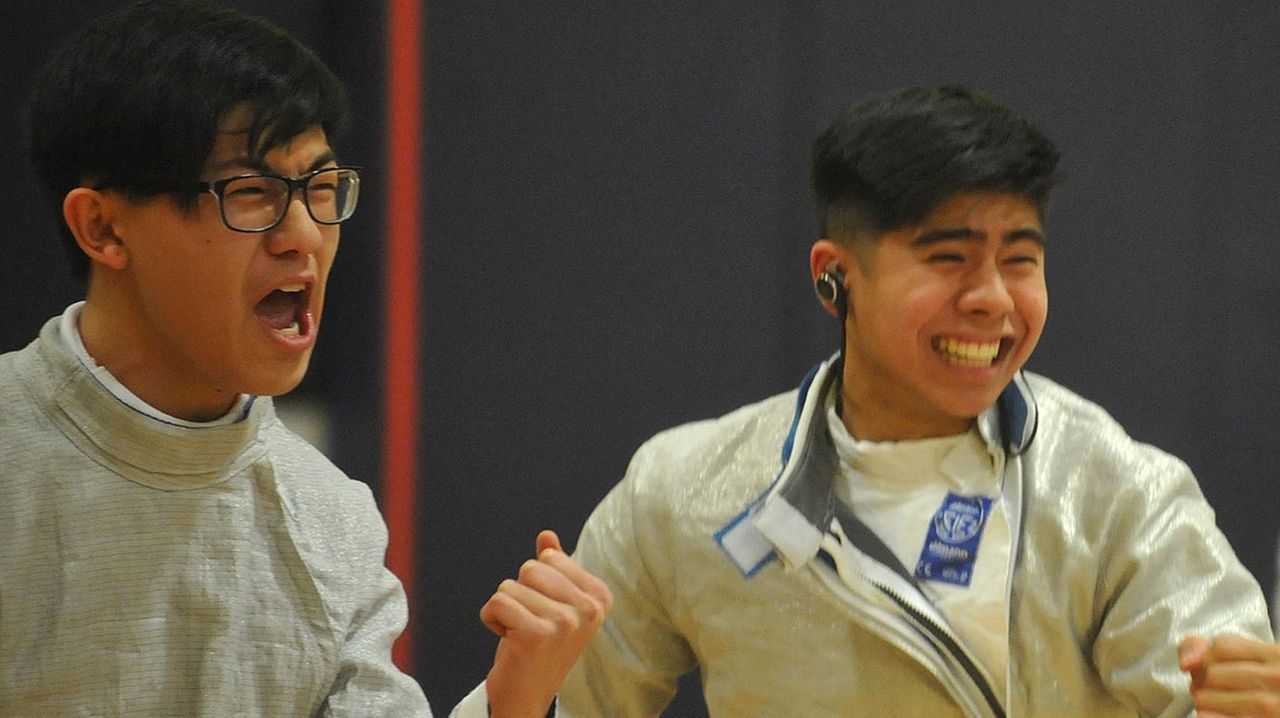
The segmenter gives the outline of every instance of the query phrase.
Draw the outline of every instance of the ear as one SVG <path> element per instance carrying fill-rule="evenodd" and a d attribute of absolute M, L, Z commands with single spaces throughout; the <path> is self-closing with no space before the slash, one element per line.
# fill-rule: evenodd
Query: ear
<path fill-rule="evenodd" d="M 818 240 L 811 248 L 810 259 L 811 279 L 816 286 L 820 276 L 824 273 L 834 270 L 844 277 L 847 290 L 847 283 L 852 267 L 852 259 L 847 251 L 835 242 L 826 238 Z M 840 318 L 840 310 L 831 302 L 820 296 L 820 301 L 827 312 L 836 317 Z"/>
<path fill-rule="evenodd" d="M 114 231 L 112 222 L 117 203 L 97 190 L 85 187 L 77 187 L 67 194 L 63 202 L 63 217 L 77 243 L 93 263 L 100 264 L 113 269 L 124 269 L 128 263 L 128 251 Z"/>

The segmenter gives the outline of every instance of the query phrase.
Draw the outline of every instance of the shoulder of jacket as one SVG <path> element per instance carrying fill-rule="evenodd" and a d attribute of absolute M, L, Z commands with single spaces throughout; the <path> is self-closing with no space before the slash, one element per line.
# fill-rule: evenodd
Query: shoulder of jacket
<path fill-rule="evenodd" d="M 739 446 L 744 439 L 769 436 L 779 433 L 777 446 L 770 448 L 777 450 L 790 424 L 795 404 L 795 392 L 791 391 L 741 406 L 717 417 L 693 421 L 672 427 L 659 432 L 642 444 L 636 454 L 664 454 L 671 458 L 694 458 L 730 445 Z"/>
<path fill-rule="evenodd" d="M 1096 461 L 1134 468 L 1139 464 L 1166 469 L 1170 467 L 1184 468 L 1186 463 L 1166 450 L 1133 438 L 1119 421 L 1103 406 L 1044 376 L 1025 371 L 1025 375 L 1037 405 L 1039 428 L 1033 451 L 1044 451 L 1048 445 L 1056 452 L 1067 452 L 1082 462 L 1087 456 Z"/>
<path fill-rule="evenodd" d="M 1040 417 L 1052 420 L 1069 421 L 1085 425 L 1097 431 L 1116 432 L 1127 435 L 1117 420 L 1100 404 L 1081 395 L 1048 377 L 1030 372 L 1023 372 L 1031 391 Z"/>
<path fill-rule="evenodd" d="M 796 392 L 789 392 L 743 406 L 716 418 L 688 423 L 660 432 L 642 445 L 631 459 L 622 490 L 631 496 L 631 502 L 639 511 L 670 512 L 717 516 L 726 511 L 737 511 L 771 483 L 781 466 L 781 450 L 794 414 Z"/>
<path fill-rule="evenodd" d="M 266 458 L 271 463 L 280 492 L 288 495 L 305 514 L 334 515 L 327 518 L 355 519 L 365 523 L 378 514 L 369 485 L 350 477 L 330 460 L 321 450 L 283 424 L 275 415 L 265 419 L 259 438 L 266 444 Z"/>

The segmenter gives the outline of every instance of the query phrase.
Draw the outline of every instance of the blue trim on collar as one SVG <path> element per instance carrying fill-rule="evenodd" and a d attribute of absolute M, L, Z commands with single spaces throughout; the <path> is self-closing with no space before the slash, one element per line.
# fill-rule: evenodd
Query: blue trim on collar
<path fill-rule="evenodd" d="M 820 532 L 825 531 L 835 514 L 835 502 L 831 487 L 835 457 L 823 413 L 829 385 L 838 383 L 839 377 L 827 374 L 826 388 L 810 400 L 815 391 L 813 384 L 824 367 L 839 366 L 838 360 L 820 363 L 809 371 L 797 392 L 795 413 L 781 448 L 782 467 L 767 488 L 714 534 L 714 540 L 747 580 L 752 578 L 765 566 L 780 558 L 779 549 L 798 554 L 808 550 L 807 546 L 790 545 L 789 549 L 765 537 L 754 524 L 754 517 L 771 501 L 781 501 Z M 1037 408 L 1026 377 L 1019 372 L 992 405 L 977 418 L 978 428 L 987 444 L 1000 444 L 1008 456 L 1018 456 L 1029 447 L 1036 433 Z M 807 436 L 799 436 L 799 427 L 807 416 Z M 803 544 L 812 537 L 797 539 Z"/>
<path fill-rule="evenodd" d="M 977 419 L 980 431 L 988 441 L 998 441 L 1008 455 L 1017 456 L 1026 451 L 1034 440 L 1038 426 L 1038 410 L 1028 381 L 1023 371 L 1019 371 L 996 399 L 995 404 L 987 409 Z M 807 407 L 805 403 L 812 384 L 819 372 L 827 362 L 820 362 L 809 371 L 798 390 L 796 409 L 781 451 L 782 464 L 785 469 L 789 463 L 796 444 L 798 426 L 805 411 L 818 412 L 823 410 L 823 406 Z M 834 367 L 839 367 L 841 358 L 838 353 L 829 363 Z M 988 430 L 994 430 L 995 438 L 987 435 Z M 842 377 L 834 377 L 833 382 L 838 383 Z"/>
<path fill-rule="evenodd" d="M 781 454 L 782 465 L 785 467 L 789 461 L 794 445 L 796 433 L 800 420 L 805 408 L 805 401 L 811 385 L 822 366 L 820 362 L 810 370 L 801 384 L 798 390 L 797 400 L 792 422 L 789 428 L 788 433 L 782 447 Z"/>
<path fill-rule="evenodd" d="M 1035 436 L 1038 424 L 1037 409 L 1028 383 L 1023 373 L 1019 371 L 997 399 L 994 409 L 997 413 L 1001 443 L 1007 454 L 1015 456 L 1022 454 L 1031 444 Z"/>

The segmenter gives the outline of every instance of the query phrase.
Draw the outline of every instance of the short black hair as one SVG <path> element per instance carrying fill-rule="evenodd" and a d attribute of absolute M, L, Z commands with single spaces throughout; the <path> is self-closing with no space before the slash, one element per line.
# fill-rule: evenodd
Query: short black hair
<path fill-rule="evenodd" d="M 822 237 L 873 237 L 923 220 L 934 207 L 954 194 L 965 191 L 1007 192 L 1027 198 L 1043 216 L 1051 187 L 1057 182 L 1056 169 L 1060 153 L 1041 131 L 1017 113 L 978 91 L 958 86 L 907 87 L 870 97 L 841 111 L 815 141 L 812 153 L 812 185 Z"/>
<path fill-rule="evenodd" d="M 254 114 L 247 141 L 251 152 L 261 155 L 314 126 L 321 126 L 332 143 L 345 127 L 349 105 L 342 85 L 318 57 L 289 34 L 261 18 L 191 0 L 139 0 L 95 20 L 59 50 L 40 73 L 26 109 L 29 155 L 43 190 L 56 215 L 76 277 L 85 280 L 90 264 L 61 220 L 61 203 L 74 187 L 110 185 L 141 199 L 196 182 L 216 141 L 219 124 L 232 109 L 246 104 Z M 195 191 L 176 195 L 183 208 L 195 206 Z"/>

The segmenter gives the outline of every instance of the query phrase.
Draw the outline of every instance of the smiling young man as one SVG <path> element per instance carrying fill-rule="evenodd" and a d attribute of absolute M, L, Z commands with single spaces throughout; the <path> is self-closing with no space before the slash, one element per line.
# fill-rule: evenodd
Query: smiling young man
<path fill-rule="evenodd" d="M 391 663 L 391 645 L 406 623 L 405 593 L 383 563 L 387 534 L 368 487 L 350 479 L 278 421 L 270 397 L 292 390 L 303 377 L 321 327 L 326 284 L 339 244 L 340 225 L 356 210 L 362 174 L 338 161 L 332 146 L 348 112 L 342 87 L 316 56 L 278 28 L 233 11 L 182 0 L 143 0 L 99 18 L 49 61 L 30 102 L 29 130 L 33 163 L 60 222 L 73 269 L 87 284 L 86 298 L 49 321 L 27 348 L 0 357 L 0 716 L 428 716 L 421 687 Z M 552 532 L 544 532 L 517 580 L 505 581 L 481 611 L 482 621 L 502 637 L 487 681 L 457 709 L 458 716 L 544 716 L 563 677 L 609 609 L 609 590 L 566 556 Z"/>
<path fill-rule="evenodd" d="M 838 115 L 814 144 L 813 181 L 822 233 L 810 252 L 811 274 L 821 302 L 842 323 L 842 351 L 816 368 L 798 389 L 709 420 L 664 431 L 636 452 L 625 478 L 603 501 L 585 525 L 574 557 L 614 590 L 615 608 L 560 693 L 563 712 L 574 716 L 657 717 L 670 699 L 679 676 L 698 668 L 711 716 L 1186 716 L 1195 704 L 1203 715 L 1275 715 L 1280 709 L 1280 653 L 1272 643 L 1260 588 L 1231 552 L 1185 463 L 1131 439 L 1102 409 L 1043 377 L 1021 371 L 1042 333 L 1047 313 L 1045 209 L 1060 154 L 1041 132 L 1014 112 L 979 93 L 955 86 L 898 90 L 869 98 Z"/>

